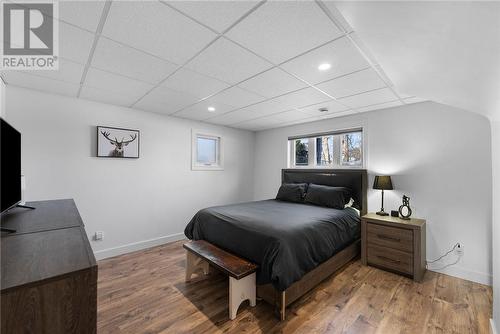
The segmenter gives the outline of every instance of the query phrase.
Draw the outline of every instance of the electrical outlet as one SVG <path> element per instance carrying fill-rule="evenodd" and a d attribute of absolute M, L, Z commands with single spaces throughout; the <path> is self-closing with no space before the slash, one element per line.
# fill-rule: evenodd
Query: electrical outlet
<path fill-rule="evenodd" d="M 102 231 L 97 231 L 96 233 L 95 231 L 94 237 L 94 241 L 102 241 L 104 237 L 104 232 Z"/>
<path fill-rule="evenodd" d="M 460 243 L 458 243 L 457 247 L 455 249 L 455 254 L 458 256 L 462 256 L 464 252 L 464 245 Z"/>

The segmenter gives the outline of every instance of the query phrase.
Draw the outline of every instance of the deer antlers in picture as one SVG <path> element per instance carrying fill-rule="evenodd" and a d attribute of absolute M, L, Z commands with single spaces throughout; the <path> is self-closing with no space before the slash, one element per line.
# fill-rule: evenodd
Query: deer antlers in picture
<path fill-rule="evenodd" d="M 130 140 L 126 140 L 122 137 L 122 141 L 118 141 L 116 137 L 113 139 L 110 138 L 110 133 L 105 131 L 101 131 L 101 133 L 111 144 L 115 146 L 114 150 L 110 151 L 109 155 L 107 156 L 114 157 L 123 157 L 124 151 L 124 147 L 135 140 L 137 138 L 137 134 L 131 135 L 130 134 L 131 139 Z"/>

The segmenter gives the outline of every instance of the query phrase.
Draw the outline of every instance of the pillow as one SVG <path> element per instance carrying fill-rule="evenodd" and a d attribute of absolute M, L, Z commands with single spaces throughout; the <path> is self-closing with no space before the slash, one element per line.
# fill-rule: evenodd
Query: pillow
<path fill-rule="evenodd" d="M 337 191 L 342 191 L 344 195 L 345 203 L 346 204 L 348 204 L 352 198 L 353 201 L 353 204 L 355 204 L 355 200 L 352 197 L 352 191 L 350 188 L 344 187 L 329 187 L 332 188 L 339 190 Z"/>
<path fill-rule="evenodd" d="M 350 199 L 350 196 L 346 196 L 348 188 L 342 187 L 333 187 L 321 185 L 314 184 L 310 184 L 308 188 L 305 200 L 306 203 L 338 209 L 344 209 L 346 203 L 348 203 Z"/>
<path fill-rule="evenodd" d="M 281 185 L 277 194 L 276 199 L 279 200 L 291 202 L 296 202 L 303 203 L 305 194 L 308 186 L 306 183 L 290 183 L 286 184 Z"/>

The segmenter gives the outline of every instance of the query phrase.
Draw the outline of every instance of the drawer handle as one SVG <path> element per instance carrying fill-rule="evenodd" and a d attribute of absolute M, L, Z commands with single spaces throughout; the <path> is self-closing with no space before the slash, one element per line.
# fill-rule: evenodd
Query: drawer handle
<path fill-rule="evenodd" d="M 401 239 L 400 238 L 396 238 L 380 234 L 377 234 L 377 236 L 379 239 L 383 239 L 392 241 L 397 242 L 401 242 Z"/>
<path fill-rule="evenodd" d="M 377 255 L 377 257 L 383 260 L 397 264 L 401 263 L 401 261 L 392 259 L 384 256 Z"/>

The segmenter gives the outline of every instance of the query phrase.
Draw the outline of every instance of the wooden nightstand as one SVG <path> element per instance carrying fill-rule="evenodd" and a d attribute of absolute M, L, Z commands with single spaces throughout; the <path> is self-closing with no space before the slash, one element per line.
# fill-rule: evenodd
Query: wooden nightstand
<path fill-rule="evenodd" d="M 363 265 L 369 265 L 410 277 L 417 281 L 421 281 L 424 275 L 426 268 L 426 221 L 422 219 L 416 219 L 404 220 L 396 217 L 386 216 L 380 216 L 373 213 L 369 213 L 361 218 L 361 257 Z"/>

